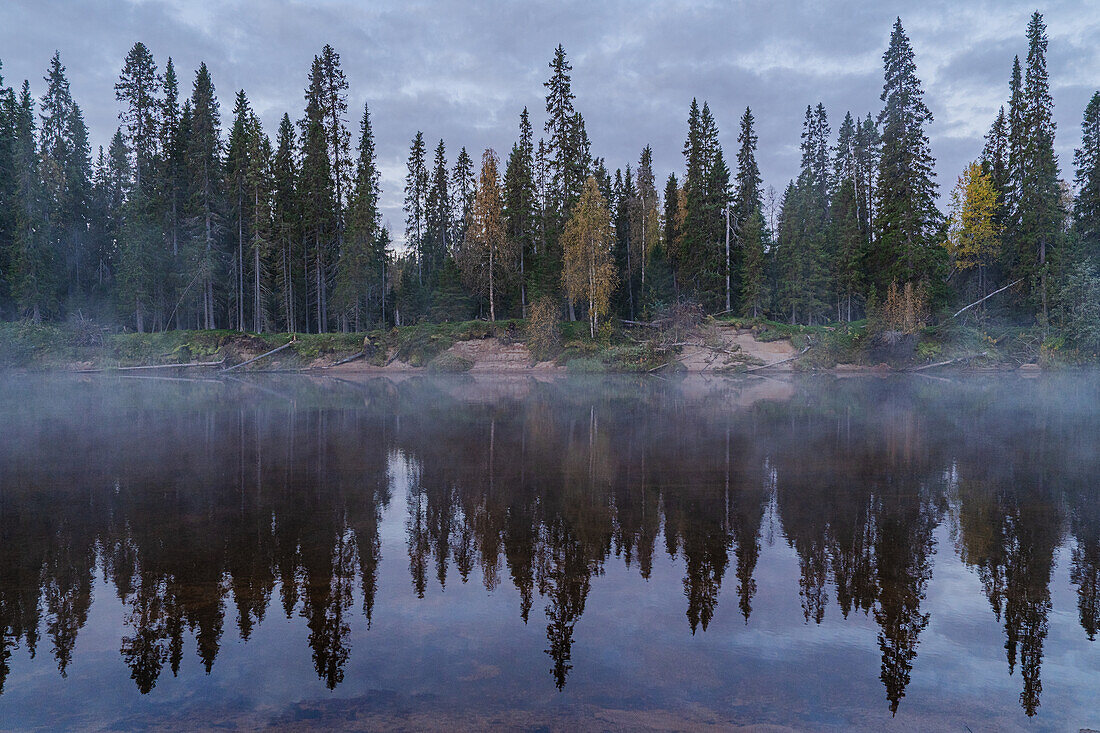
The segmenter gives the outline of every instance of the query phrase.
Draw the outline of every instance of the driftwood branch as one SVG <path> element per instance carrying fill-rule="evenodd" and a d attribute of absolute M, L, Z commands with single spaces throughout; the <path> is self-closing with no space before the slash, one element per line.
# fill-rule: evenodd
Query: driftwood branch
<path fill-rule="evenodd" d="M 970 308 L 983 302 L 989 298 L 1022 282 L 1023 278 L 1022 278 L 1001 288 L 966 306 L 953 314 L 952 318 L 955 318 Z"/>
<path fill-rule="evenodd" d="M 240 368 L 276 353 L 293 345 L 296 342 L 293 338 L 291 341 L 268 352 L 236 365 L 223 369 L 222 372 L 228 372 Z"/>

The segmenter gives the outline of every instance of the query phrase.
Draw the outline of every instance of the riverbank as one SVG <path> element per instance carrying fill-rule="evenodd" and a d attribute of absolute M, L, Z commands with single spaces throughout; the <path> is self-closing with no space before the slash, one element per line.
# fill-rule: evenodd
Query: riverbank
<path fill-rule="evenodd" d="M 717 316 L 698 319 L 689 323 L 624 322 L 595 340 L 589 337 L 584 323 L 561 323 L 549 349 L 544 340 L 534 338 L 527 322 L 519 320 L 424 324 L 361 333 L 331 334 L 253 334 L 222 330 L 149 333 L 116 333 L 88 323 L 49 325 L 25 323 L 0 323 L 0 368 L 30 371 L 108 371 L 144 368 L 261 371 L 332 370 L 349 373 L 380 371 L 477 372 L 567 371 L 574 373 L 749 373 L 757 371 L 920 371 L 943 368 L 988 371 L 1065 368 L 1095 361 L 1066 347 L 1064 342 L 1028 328 L 943 325 L 912 334 L 870 332 L 866 322 L 811 327 L 786 325 L 764 320 Z"/>

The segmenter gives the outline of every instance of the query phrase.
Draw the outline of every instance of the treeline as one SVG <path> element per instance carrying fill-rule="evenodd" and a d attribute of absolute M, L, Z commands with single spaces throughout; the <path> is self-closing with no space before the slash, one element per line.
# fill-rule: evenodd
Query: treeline
<path fill-rule="evenodd" d="M 649 146 L 615 173 L 593 150 L 571 88 L 571 67 L 560 45 L 550 63 L 542 137 L 537 137 L 527 108 L 519 116 L 518 138 L 504 158 L 488 149 L 476 160 L 462 147 L 451 164 L 443 139 L 433 148 L 421 131 L 411 141 L 404 190 L 404 247 L 395 247 L 379 213 L 380 180 L 369 109 L 355 110 L 357 146 L 353 153 L 347 81 L 336 50 L 326 45 L 310 68 L 301 118 L 284 114 L 272 141 L 242 91 L 237 93 L 227 136 L 210 71 L 201 64 L 185 97 L 171 59 L 160 69 L 148 48 L 137 42 L 126 57 L 116 88 L 121 127 L 93 160 L 87 130 L 56 53 L 37 104 L 26 81 L 19 90 L 0 86 L 0 318 L 63 319 L 74 313 L 140 330 L 186 328 L 321 332 L 477 317 L 526 316 L 531 303 L 544 299 L 571 319 L 587 317 L 593 335 L 613 316 L 635 319 L 688 299 L 708 309 L 808 324 L 854 320 L 869 314 L 893 286 L 912 285 L 936 306 L 964 304 L 1010 286 L 990 307 L 1013 321 L 1066 327 L 1071 338 L 1100 345 L 1100 211 L 1100 91 L 1086 108 L 1073 188 L 1059 177 L 1042 15 L 1035 12 L 1027 28 L 1027 59 L 1013 62 L 1007 106 L 994 119 L 982 154 L 960 177 L 947 214 L 941 213 L 927 128 L 931 121 L 909 40 L 898 19 L 885 54 L 881 110 L 843 117 L 835 139 L 824 104 L 806 106 L 800 173 L 779 193 L 764 186 L 756 160 L 758 140 L 751 108 L 740 119 L 736 156 L 728 163 L 709 104 L 691 101 L 682 177 L 670 173 L 661 188 Z"/>

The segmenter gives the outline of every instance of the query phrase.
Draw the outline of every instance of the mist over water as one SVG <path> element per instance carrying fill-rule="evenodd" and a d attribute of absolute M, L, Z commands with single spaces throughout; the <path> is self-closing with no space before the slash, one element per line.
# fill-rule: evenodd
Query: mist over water
<path fill-rule="evenodd" d="M 347 379 L 276 376 L 217 381 L 7 375 L 0 391 L 0 728 L 304 724 L 329 727 L 436 724 L 624 728 L 767 722 L 804 729 L 836 726 L 1056 730 L 1100 727 L 1100 375 L 947 379 L 911 377 L 714 379 L 389 377 Z"/>

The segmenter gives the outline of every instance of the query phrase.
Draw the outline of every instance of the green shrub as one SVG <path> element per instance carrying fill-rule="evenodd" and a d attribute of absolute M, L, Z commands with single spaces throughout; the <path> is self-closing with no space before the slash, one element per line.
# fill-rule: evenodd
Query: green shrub
<path fill-rule="evenodd" d="M 427 370 L 438 373 L 459 373 L 468 371 L 474 366 L 473 362 L 456 354 L 448 352 L 444 352 L 433 359 L 427 366 Z"/>

